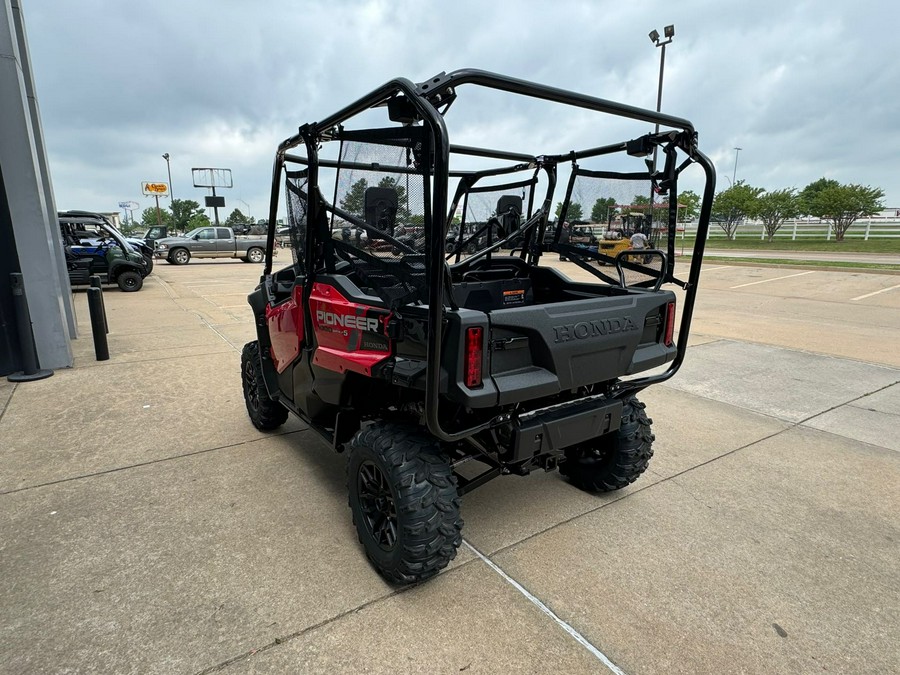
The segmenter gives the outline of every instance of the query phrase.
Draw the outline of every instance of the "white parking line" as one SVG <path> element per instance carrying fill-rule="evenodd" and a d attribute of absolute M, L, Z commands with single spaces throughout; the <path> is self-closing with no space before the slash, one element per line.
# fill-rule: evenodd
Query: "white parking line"
<path fill-rule="evenodd" d="M 723 269 L 727 269 L 731 267 L 732 266 L 726 266 L 722 265 L 724 266 L 708 267 L 701 267 L 701 272 L 709 271 L 713 271 Z"/>
<path fill-rule="evenodd" d="M 552 610 L 506 573 L 498 566 L 465 540 L 463 542 L 471 551 L 496 572 L 533 604 L 546 614 L 608 668 L 614 675 L 625 675 L 624 671 L 614 664 L 611 660 L 574 628 L 555 614 Z"/>
<path fill-rule="evenodd" d="M 851 301 L 855 301 L 868 298 L 876 295 L 900 288 L 900 284 L 893 286 L 876 291 L 856 297 L 852 298 Z"/>
<path fill-rule="evenodd" d="M 774 278 L 751 282 L 731 287 L 731 289 L 735 289 L 754 285 L 761 284 L 784 279 L 806 275 L 811 274 L 816 272 L 814 270 Z"/>

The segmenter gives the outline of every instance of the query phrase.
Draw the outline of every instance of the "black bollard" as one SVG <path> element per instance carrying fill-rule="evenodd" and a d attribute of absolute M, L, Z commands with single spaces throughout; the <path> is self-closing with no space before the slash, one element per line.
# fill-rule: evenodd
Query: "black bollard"
<path fill-rule="evenodd" d="M 48 369 L 40 369 L 33 340 L 32 325 L 25 294 L 23 274 L 19 273 L 12 273 L 10 277 L 14 309 L 24 370 L 10 375 L 6 378 L 12 382 L 22 382 L 43 379 L 53 375 L 53 371 Z"/>
<path fill-rule="evenodd" d="M 105 328 L 104 324 L 102 290 L 90 286 L 88 289 L 88 301 L 91 324 L 96 357 L 97 361 L 104 361 L 109 359 L 109 352 Z"/>
<path fill-rule="evenodd" d="M 105 301 L 102 292 L 102 284 L 99 275 L 91 275 L 89 279 L 90 283 L 90 287 L 97 288 L 100 292 L 100 303 L 102 310 L 103 322 L 105 333 L 109 334 L 107 315 L 105 309 Z"/>

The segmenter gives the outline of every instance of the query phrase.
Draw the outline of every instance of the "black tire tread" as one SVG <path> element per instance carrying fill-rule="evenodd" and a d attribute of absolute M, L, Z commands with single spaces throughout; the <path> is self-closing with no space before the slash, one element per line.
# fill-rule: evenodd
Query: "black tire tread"
<path fill-rule="evenodd" d="M 350 501 L 354 524 L 369 560 L 386 579 L 394 583 L 407 584 L 424 580 L 436 574 L 454 558 L 461 543 L 463 521 L 460 517 L 460 499 L 454 474 L 436 439 L 417 429 L 395 424 L 379 422 L 360 430 L 351 441 L 351 454 L 367 449 L 379 456 L 388 470 L 387 478 L 397 491 L 398 537 L 397 545 L 401 546 L 401 554 L 391 568 L 380 564 L 370 553 L 363 533 L 365 526 L 357 521 L 357 515 Z M 352 460 L 347 463 L 347 490 L 355 490 L 356 476 L 351 473 Z"/>
<path fill-rule="evenodd" d="M 260 357 L 258 340 L 244 344 L 241 356 L 241 377 L 246 407 L 251 421 L 258 430 L 269 431 L 276 429 L 285 423 L 288 417 L 288 410 L 278 402 L 270 398 L 260 368 Z M 256 388 L 258 405 L 254 406 L 251 402 L 248 389 L 252 386 Z"/>
<path fill-rule="evenodd" d="M 116 281 L 118 288 L 123 292 L 136 292 L 142 289 L 143 283 L 143 278 L 138 272 L 131 270 L 127 270 L 122 272 L 117 276 Z M 124 281 L 127 279 L 133 279 L 133 287 L 129 288 Z"/>
<path fill-rule="evenodd" d="M 560 464 L 560 472 L 567 477 L 576 486 L 588 492 L 607 492 L 621 489 L 631 484 L 646 470 L 653 455 L 652 444 L 655 438 L 651 431 L 652 420 L 646 415 L 644 403 L 632 396 L 625 399 L 620 426 L 613 439 L 607 439 L 614 444 L 610 462 L 593 462 L 580 458 L 581 453 L 580 446 L 566 451 L 566 460 Z M 594 439 L 595 444 L 602 439 Z"/>

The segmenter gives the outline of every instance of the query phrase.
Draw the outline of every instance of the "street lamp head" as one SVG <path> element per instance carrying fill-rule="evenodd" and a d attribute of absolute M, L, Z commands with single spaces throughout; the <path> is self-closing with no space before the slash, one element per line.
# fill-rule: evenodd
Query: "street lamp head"
<path fill-rule="evenodd" d="M 669 25 L 664 27 L 664 33 L 665 37 L 670 39 L 674 37 L 675 31 L 674 29 L 674 25 Z"/>
<path fill-rule="evenodd" d="M 162 155 L 162 159 L 163 158 L 168 162 L 170 157 L 169 153 L 165 153 Z"/>
<path fill-rule="evenodd" d="M 654 29 L 649 33 L 649 37 L 652 42 L 656 43 L 659 39 L 660 36 L 658 32 Z"/>

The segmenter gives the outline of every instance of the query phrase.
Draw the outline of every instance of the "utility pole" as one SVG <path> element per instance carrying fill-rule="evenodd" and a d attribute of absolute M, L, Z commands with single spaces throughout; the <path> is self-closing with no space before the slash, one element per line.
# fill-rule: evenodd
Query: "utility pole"
<path fill-rule="evenodd" d="M 164 153 L 162 156 L 165 160 L 167 164 L 167 170 L 169 182 L 169 189 L 170 203 L 174 201 L 174 197 L 172 183 L 170 165 L 170 157 L 169 153 Z"/>

